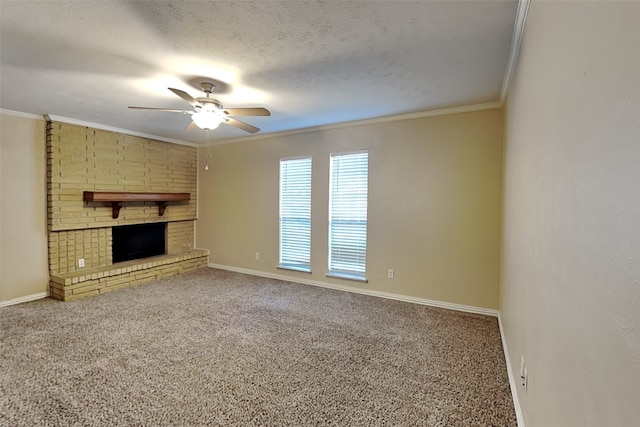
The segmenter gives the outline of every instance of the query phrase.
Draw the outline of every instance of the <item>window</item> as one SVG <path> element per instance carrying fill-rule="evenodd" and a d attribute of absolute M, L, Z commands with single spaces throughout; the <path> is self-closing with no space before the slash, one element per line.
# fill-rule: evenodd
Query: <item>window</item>
<path fill-rule="evenodd" d="M 279 225 L 280 243 L 279 268 L 310 272 L 311 234 L 311 157 L 280 159 L 280 204 Z"/>
<path fill-rule="evenodd" d="M 368 152 L 359 152 L 349 154 L 331 155 L 330 168 L 329 225 L 329 276 L 365 281 L 366 265 L 367 225 L 368 167 Z"/>

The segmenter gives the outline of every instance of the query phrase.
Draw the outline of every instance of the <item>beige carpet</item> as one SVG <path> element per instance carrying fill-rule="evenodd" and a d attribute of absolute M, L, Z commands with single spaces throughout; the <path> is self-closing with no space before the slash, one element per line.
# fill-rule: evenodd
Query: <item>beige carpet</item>
<path fill-rule="evenodd" d="M 457 312 L 212 269 L 204 269 L 193 273 L 74 302 L 65 303 L 47 299 L 0 309 L 0 426 L 273 426 L 335 425 L 343 426 L 516 426 L 515 417 L 496 318 Z"/>

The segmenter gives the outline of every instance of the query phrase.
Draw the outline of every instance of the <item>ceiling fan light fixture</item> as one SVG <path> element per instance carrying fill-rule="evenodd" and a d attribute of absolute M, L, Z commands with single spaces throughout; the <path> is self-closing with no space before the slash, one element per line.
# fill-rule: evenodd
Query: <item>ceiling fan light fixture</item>
<path fill-rule="evenodd" d="M 210 97 L 213 85 L 209 83 L 203 83 L 202 88 L 206 95 L 204 98 L 195 98 L 181 90 L 173 88 L 168 89 L 177 95 L 192 106 L 194 110 L 182 110 L 165 108 L 143 107 L 129 106 L 129 108 L 136 109 L 175 112 L 191 115 L 193 123 L 188 126 L 190 127 L 194 124 L 205 131 L 216 129 L 222 123 L 232 126 L 249 133 L 256 133 L 261 129 L 229 116 L 270 116 L 271 114 L 267 109 L 262 107 L 244 108 L 228 108 L 224 109 L 221 103 L 217 100 Z"/>
<path fill-rule="evenodd" d="M 192 120 L 199 128 L 207 130 L 212 130 L 217 128 L 222 121 L 224 121 L 224 117 L 217 111 L 200 111 L 192 114 Z"/>

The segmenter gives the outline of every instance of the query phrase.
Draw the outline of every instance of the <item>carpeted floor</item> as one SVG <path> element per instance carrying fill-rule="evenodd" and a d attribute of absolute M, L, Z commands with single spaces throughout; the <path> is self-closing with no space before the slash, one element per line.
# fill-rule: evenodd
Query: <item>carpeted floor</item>
<path fill-rule="evenodd" d="M 0 309 L 0 426 L 294 426 L 317 425 L 354 426 L 515 426 L 516 422 L 496 318 L 452 311 L 212 269 L 203 270 L 74 302 L 65 303 L 47 299 Z"/>

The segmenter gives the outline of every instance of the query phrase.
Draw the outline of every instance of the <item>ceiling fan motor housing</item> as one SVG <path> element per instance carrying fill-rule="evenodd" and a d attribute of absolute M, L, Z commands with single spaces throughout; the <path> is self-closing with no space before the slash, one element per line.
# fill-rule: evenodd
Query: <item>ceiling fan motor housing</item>
<path fill-rule="evenodd" d="M 196 99 L 201 105 L 194 106 L 197 111 L 212 111 L 223 110 L 223 106 L 218 100 L 211 98 L 198 98 Z"/>
<path fill-rule="evenodd" d="M 202 82 L 201 85 L 202 90 L 208 95 L 212 93 L 215 88 L 215 85 L 212 83 L 206 82 Z"/>

